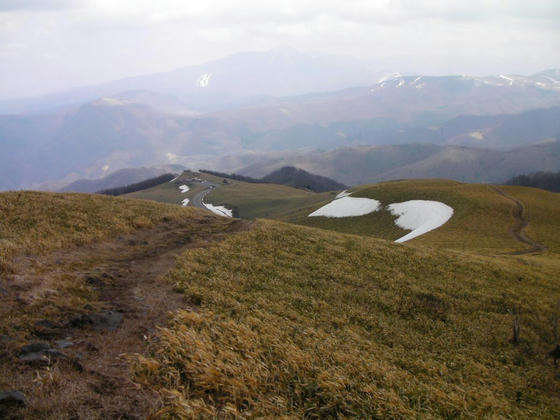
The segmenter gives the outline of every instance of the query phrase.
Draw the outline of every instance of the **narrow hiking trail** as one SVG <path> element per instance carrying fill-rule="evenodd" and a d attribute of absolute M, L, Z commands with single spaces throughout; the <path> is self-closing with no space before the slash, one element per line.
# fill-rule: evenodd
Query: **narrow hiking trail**
<path fill-rule="evenodd" d="M 222 240 L 228 235 L 250 228 L 250 223 L 235 219 L 216 224 L 209 216 L 189 226 L 180 226 L 174 223 L 164 224 L 153 229 L 147 229 L 106 242 L 56 252 L 29 262 L 29 269 L 19 275 L 31 277 L 39 270 L 42 276 L 56 275 L 77 276 L 96 292 L 97 300 L 73 314 L 67 314 L 67 322 L 49 319 L 42 321 L 29 341 L 48 343 L 54 349 L 56 343 L 65 342 L 67 347 L 58 347 L 56 351 L 63 354 L 55 359 L 34 363 L 21 363 L 13 350 L 0 352 L 0 374 L 13 377 L 11 388 L 21 390 L 26 394 L 28 405 L 13 412 L 13 418 L 89 418 L 105 418 L 140 419 L 157 409 L 160 403 L 159 396 L 139 388 L 132 380 L 125 354 L 145 354 L 158 326 L 165 326 L 171 312 L 188 306 L 181 295 L 161 279 L 175 264 L 176 257 L 189 249 L 201 247 Z M 7 303 L 12 297 L 14 304 L 21 304 L 22 296 L 20 292 L 18 296 L 7 296 Z M 36 294 L 46 286 L 37 284 L 28 294 Z"/>
<path fill-rule="evenodd" d="M 524 229 L 528 226 L 529 222 L 524 218 L 525 209 L 522 202 L 507 194 L 502 190 L 495 186 L 491 186 L 491 189 L 498 194 L 513 203 L 512 211 L 512 215 L 515 219 L 514 224 L 510 229 L 512 236 L 518 241 L 530 247 L 529 249 L 510 252 L 510 255 L 522 255 L 527 254 L 540 253 L 547 249 L 546 247 L 534 241 L 524 233 Z"/>

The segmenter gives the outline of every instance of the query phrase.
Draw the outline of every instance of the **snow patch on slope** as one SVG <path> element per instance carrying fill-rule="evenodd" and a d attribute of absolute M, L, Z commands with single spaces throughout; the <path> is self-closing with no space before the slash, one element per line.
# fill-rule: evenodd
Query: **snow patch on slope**
<path fill-rule="evenodd" d="M 221 206 L 215 206 L 211 204 L 206 203 L 202 203 L 207 209 L 216 214 L 221 216 L 228 217 L 232 217 L 232 210 L 225 208 L 227 207 Z"/>
<path fill-rule="evenodd" d="M 439 227 L 446 223 L 453 216 L 453 209 L 445 204 L 437 201 L 417 200 L 411 200 L 406 202 L 390 204 L 387 208 L 392 214 L 399 217 L 395 220 L 395 224 L 404 229 L 412 230 L 411 232 L 395 241 L 401 243 L 409 240 L 426 233 Z"/>
<path fill-rule="evenodd" d="M 188 198 L 184 198 L 186 199 L 182 200 L 182 206 L 186 206 L 188 205 L 190 200 Z"/>
<path fill-rule="evenodd" d="M 209 85 L 209 81 L 212 75 L 211 73 L 207 73 L 202 75 L 201 75 L 199 79 L 198 80 L 198 85 L 203 88 L 207 87 Z"/>
<path fill-rule="evenodd" d="M 499 75 L 499 77 L 510 82 L 510 86 L 512 86 L 514 81 L 513 79 L 508 77 L 504 75 Z"/>
<path fill-rule="evenodd" d="M 311 213 L 308 217 L 320 216 L 338 218 L 360 216 L 368 214 L 377 211 L 380 205 L 380 202 L 376 200 L 367 198 L 356 198 L 347 196 L 345 197 L 339 198 Z"/>
<path fill-rule="evenodd" d="M 191 189 L 186 185 L 181 185 L 180 187 L 179 185 L 179 190 L 180 188 L 181 193 L 185 193 L 189 191 Z"/>
<path fill-rule="evenodd" d="M 335 199 L 343 198 L 351 195 L 352 194 L 351 192 L 347 192 L 347 190 L 344 190 L 336 195 Z"/>

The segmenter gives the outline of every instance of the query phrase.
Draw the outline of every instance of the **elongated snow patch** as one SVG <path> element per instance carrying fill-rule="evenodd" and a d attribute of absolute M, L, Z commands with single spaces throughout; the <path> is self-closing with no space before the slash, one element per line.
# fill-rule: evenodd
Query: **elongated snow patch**
<path fill-rule="evenodd" d="M 347 190 L 344 190 L 336 195 L 335 199 L 338 199 L 346 197 L 351 195 L 352 194 L 351 192 L 347 192 Z"/>
<path fill-rule="evenodd" d="M 356 198 L 347 196 L 335 200 L 328 204 L 309 214 L 309 217 L 320 216 L 337 218 L 357 216 L 365 215 L 377 211 L 380 205 L 380 202 L 376 200 L 367 198 Z"/>
<path fill-rule="evenodd" d="M 187 198 L 186 198 L 182 200 L 182 206 L 186 206 L 188 205 L 190 200 Z"/>
<path fill-rule="evenodd" d="M 179 190 L 180 188 L 181 193 L 185 193 L 189 191 L 191 189 L 186 185 L 181 185 L 180 187 L 179 185 Z"/>
<path fill-rule="evenodd" d="M 204 206 L 209 210 L 218 215 L 228 217 L 232 217 L 232 210 L 225 208 L 227 207 L 221 206 L 215 206 L 211 204 L 203 203 Z"/>
<path fill-rule="evenodd" d="M 395 224 L 404 229 L 412 230 L 411 232 L 395 241 L 401 243 L 422 235 L 443 225 L 453 216 L 453 208 L 443 203 L 435 201 L 419 200 L 412 200 L 404 202 L 391 204 L 387 207 L 394 216 L 400 216 L 395 220 Z"/>

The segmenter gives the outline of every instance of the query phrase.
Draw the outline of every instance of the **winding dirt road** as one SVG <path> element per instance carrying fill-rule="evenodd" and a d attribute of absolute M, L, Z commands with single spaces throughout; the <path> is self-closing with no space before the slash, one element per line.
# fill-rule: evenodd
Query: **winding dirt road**
<path fill-rule="evenodd" d="M 199 192 L 193 197 L 191 202 L 192 206 L 199 208 L 206 209 L 203 202 L 206 195 L 211 192 L 214 188 L 218 187 L 218 184 L 208 182 L 208 188 L 205 189 Z"/>

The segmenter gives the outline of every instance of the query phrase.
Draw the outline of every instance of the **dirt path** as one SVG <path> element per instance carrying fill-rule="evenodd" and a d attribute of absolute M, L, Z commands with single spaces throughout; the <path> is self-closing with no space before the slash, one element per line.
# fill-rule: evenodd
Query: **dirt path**
<path fill-rule="evenodd" d="M 171 286 L 160 279 L 174 265 L 176 257 L 190 248 L 203 247 L 232 233 L 249 228 L 249 223 L 231 219 L 214 227 L 210 222 L 205 226 L 204 219 L 195 226 L 182 227 L 169 224 L 100 244 L 79 248 L 70 252 L 57 252 L 40 261 L 43 267 L 52 265 L 53 276 L 57 270 L 67 275 L 79 276 L 98 292 L 98 300 L 90 307 L 84 308 L 83 313 L 103 313 L 122 314 L 122 323 L 116 328 L 64 324 L 48 325 L 39 332 L 38 341 L 54 343 L 62 339 L 73 344 L 63 350 L 65 357 L 48 365 L 17 363 L 1 373 L 14 375 L 13 389 L 23 390 L 28 400 L 28 407 L 14 412 L 14 418 L 99 419 L 129 419 L 144 418 L 161 404 L 157 395 L 147 394 L 131 381 L 128 364 L 122 354 L 145 353 L 149 342 L 158 325 L 165 325 L 171 311 L 186 307 L 181 294 L 174 292 Z"/>
<path fill-rule="evenodd" d="M 529 223 L 524 217 L 525 210 L 523 204 L 518 200 L 510 196 L 500 189 L 492 185 L 491 189 L 501 196 L 513 203 L 512 214 L 515 220 L 513 225 L 510 229 L 512 236 L 518 241 L 531 247 L 528 249 L 511 252 L 510 255 L 519 255 L 537 253 L 543 252 L 546 248 L 542 245 L 534 241 L 524 233 L 524 230 Z"/>

